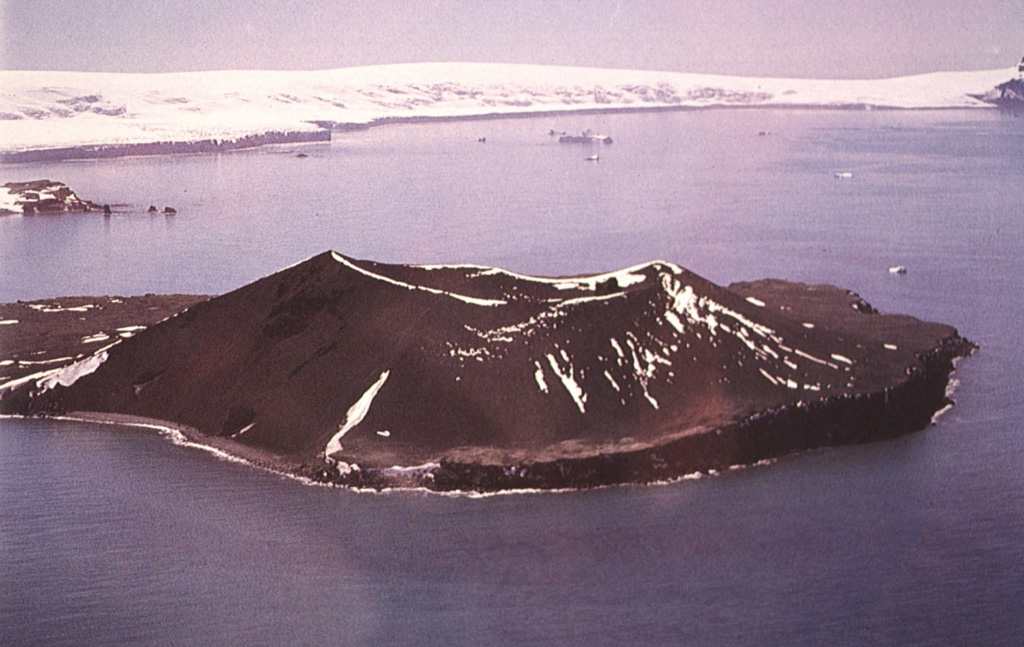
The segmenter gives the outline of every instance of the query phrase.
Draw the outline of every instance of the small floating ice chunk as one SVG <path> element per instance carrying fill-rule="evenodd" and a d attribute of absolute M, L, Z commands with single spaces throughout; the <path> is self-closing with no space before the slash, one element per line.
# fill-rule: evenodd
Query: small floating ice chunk
<path fill-rule="evenodd" d="M 853 365 L 853 361 L 849 358 L 845 356 L 838 354 L 835 353 L 831 354 L 831 358 L 837 361 L 845 363 L 849 365 Z"/>
<path fill-rule="evenodd" d="M 15 319 L 12 319 L 8 320 L 0 320 L 0 325 L 12 325 L 17 324 L 20 322 L 19 321 Z"/>
<path fill-rule="evenodd" d="M 897 350 L 898 346 L 894 344 L 887 343 L 883 345 L 884 348 L 888 350 Z"/>
<path fill-rule="evenodd" d="M 81 338 L 81 344 L 88 344 L 100 342 L 109 340 L 110 336 L 103 332 L 101 332 L 94 335 Z"/>
<path fill-rule="evenodd" d="M 386 438 L 390 437 L 390 431 L 386 430 L 379 430 L 375 433 L 379 436 Z"/>
<path fill-rule="evenodd" d="M 766 304 L 762 301 L 752 296 L 748 296 L 745 300 L 755 306 L 764 308 Z"/>
<path fill-rule="evenodd" d="M 888 269 L 889 273 L 896 275 L 902 275 L 907 274 L 907 268 L 902 265 L 896 265 L 898 266 L 893 266 Z"/>
<path fill-rule="evenodd" d="M 803 328 L 811 329 L 815 328 L 815 324 L 807 322 L 802 323 Z"/>
<path fill-rule="evenodd" d="M 839 179 L 848 179 L 853 178 L 853 173 L 849 171 L 840 171 L 833 173 L 833 177 Z"/>

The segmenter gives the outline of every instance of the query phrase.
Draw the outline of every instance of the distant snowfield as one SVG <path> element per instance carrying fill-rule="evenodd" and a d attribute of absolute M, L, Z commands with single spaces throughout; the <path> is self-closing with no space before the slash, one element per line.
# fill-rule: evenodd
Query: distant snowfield
<path fill-rule="evenodd" d="M 229 141 L 276 132 L 315 132 L 322 128 L 313 122 L 360 125 L 392 119 L 449 118 L 609 109 L 732 106 L 866 107 L 912 109 L 941 108 L 992 108 L 967 94 L 980 94 L 1017 75 L 1015 69 L 937 73 L 878 80 L 828 80 L 764 79 L 666 72 L 503 64 L 432 63 L 371 66 L 319 71 L 228 71 L 152 74 L 131 74 L 0 70 L 0 153 L 87 146 L 116 146 L 162 142 Z"/>

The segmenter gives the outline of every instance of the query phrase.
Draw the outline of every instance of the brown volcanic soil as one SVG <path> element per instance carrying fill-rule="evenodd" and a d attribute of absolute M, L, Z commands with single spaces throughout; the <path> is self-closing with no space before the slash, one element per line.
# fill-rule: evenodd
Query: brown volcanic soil
<path fill-rule="evenodd" d="M 45 414 L 85 411 L 168 420 L 191 429 L 195 439 L 316 479 L 365 486 L 417 485 L 439 489 L 493 490 L 520 487 L 576 487 L 667 478 L 812 447 L 873 440 L 923 428 L 942 405 L 952 359 L 972 349 L 951 327 L 875 312 L 860 297 L 838 288 L 768 281 L 720 287 L 670 263 L 654 263 L 596 277 L 540 280 L 483 267 L 383 265 L 326 253 L 218 298 L 178 297 L 165 308 L 191 308 L 112 347 L 99 368 L 70 385 L 45 389 L 35 381 L 16 389 L 0 389 L 0 413 Z M 24 334 L 17 343 L 21 357 L 34 345 Z M 102 330 L 143 322 L 106 320 Z M 0 318 L 34 317 L 24 308 Z M 82 345 L 82 328 L 65 340 Z M 428 465 L 414 473 L 389 468 Z"/>
<path fill-rule="evenodd" d="M 150 295 L 134 297 L 66 297 L 26 302 L 0 304 L 0 323 L 0 336 L 0 383 L 57 367 L 85 357 L 119 339 L 130 337 L 141 326 L 149 326 L 210 297 L 189 295 Z"/>

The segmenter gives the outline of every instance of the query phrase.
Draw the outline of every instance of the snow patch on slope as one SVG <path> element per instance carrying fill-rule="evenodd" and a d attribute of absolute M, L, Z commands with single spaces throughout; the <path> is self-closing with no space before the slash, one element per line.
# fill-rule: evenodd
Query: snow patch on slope
<path fill-rule="evenodd" d="M 368 412 L 374 399 L 390 374 L 390 370 L 385 370 L 374 383 L 360 397 L 347 411 L 345 419 L 339 427 L 338 431 L 329 441 L 325 448 L 324 457 L 331 460 L 332 455 L 342 450 L 341 440 L 344 435 L 363 421 Z"/>
<path fill-rule="evenodd" d="M 410 290 L 418 290 L 434 294 L 446 296 L 469 304 L 483 306 L 495 306 L 506 305 L 508 301 L 495 299 L 481 299 L 420 285 L 416 285 L 393 279 L 358 266 L 336 252 L 332 252 L 332 257 L 340 263 L 368 277 Z"/>

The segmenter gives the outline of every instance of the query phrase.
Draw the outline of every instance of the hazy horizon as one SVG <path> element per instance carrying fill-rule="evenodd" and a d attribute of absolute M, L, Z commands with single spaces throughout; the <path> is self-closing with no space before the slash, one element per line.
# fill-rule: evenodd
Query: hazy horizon
<path fill-rule="evenodd" d="M 234 0 L 219 2 L 101 0 L 0 0 L 0 69 L 124 72 L 165 72 L 228 69 L 312 70 L 391 63 L 432 62 L 526 63 L 772 77 L 837 78 L 881 78 L 938 71 L 1010 68 L 1024 55 L 1024 4 L 1008 0 L 992 0 L 967 6 L 951 0 L 900 2 L 823 0 L 819 2 L 731 0 L 716 2 L 624 2 L 615 0 L 496 3 L 480 0 L 429 0 L 413 3 L 376 3 L 284 0 L 260 5 Z"/>

